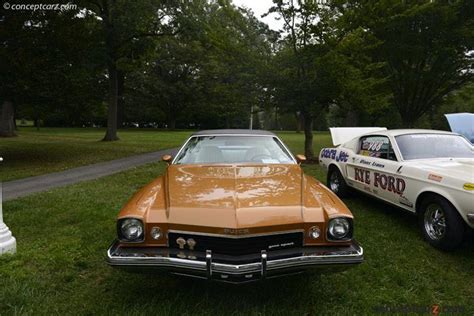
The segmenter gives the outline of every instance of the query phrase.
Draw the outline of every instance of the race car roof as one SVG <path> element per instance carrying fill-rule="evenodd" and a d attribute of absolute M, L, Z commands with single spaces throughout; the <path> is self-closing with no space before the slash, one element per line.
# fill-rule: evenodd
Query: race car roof
<path fill-rule="evenodd" d="M 377 132 L 367 133 L 370 134 L 381 134 L 385 135 L 396 136 L 410 134 L 424 134 L 428 133 L 443 134 L 453 134 L 452 132 L 439 130 L 421 129 L 395 129 L 393 130 L 387 130 L 383 132 Z"/>
<path fill-rule="evenodd" d="M 436 130 L 422 129 L 400 129 L 388 130 L 384 127 L 340 127 L 336 128 L 330 128 L 332 139 L 334 146 L 337 146 L 348 142 L 355 138 L 367 135 L 384 135 L 391 136 L 395 137 L 400 135 L 415 134 L 431 133 L 442 134 L 453 134 L 452 132 Z"/>

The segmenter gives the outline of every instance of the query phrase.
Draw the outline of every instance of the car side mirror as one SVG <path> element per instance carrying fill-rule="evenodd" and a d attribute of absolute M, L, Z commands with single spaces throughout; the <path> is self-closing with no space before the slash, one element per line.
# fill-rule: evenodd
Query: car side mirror
<path fill-rule="evenodd" d="M 306 161 L 306 157 L 304 155 L 300 154 L 298 154 L 297 156 L 296 154 L 296 159 L 299 164 L 304 163 Z"/>
<path fill-rule="evenodd" d="M 172 156 L 170 155 L 164 155 L 163 157 L 162 155 L 162 160 L 167 163 L 170 164 L 172 160 Z"/>

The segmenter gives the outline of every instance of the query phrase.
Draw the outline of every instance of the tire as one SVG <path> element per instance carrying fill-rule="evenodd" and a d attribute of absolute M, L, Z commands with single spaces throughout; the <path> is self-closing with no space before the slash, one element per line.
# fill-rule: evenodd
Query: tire
<path fill-rule="evenodd" d="M 342 175 L 337 167 L 331 166 L 328 171 L 327 178 L 327 187 L 332 191 L 339 197 L 341 198 L 346 197 L 349 195 L 349 188 L 346 183 Z"/>
<path fill-rule="evenodd" d="M 465 230 L 465 226 L 463 220 L 460 216 L 457 211 L 451 203 L 442 197 L 437 195 L 429 195 L 422 200 L 420 206 L 418 214 L 419 216 L 419 225 L 425 240 L 434 247 L 446 251 L 451 251 L 459 247 L 463 240 Z"/>

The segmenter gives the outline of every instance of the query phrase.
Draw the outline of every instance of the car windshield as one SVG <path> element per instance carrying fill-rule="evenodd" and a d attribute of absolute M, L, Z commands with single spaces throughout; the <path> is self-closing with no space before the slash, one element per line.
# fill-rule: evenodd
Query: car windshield
<path fill-rule="evenodd" d="M 401 153 L 404 160 L 437 158 L 474 158 L 474 154 L 473 147 L 461 136 L 457 135 L 435 134 L 410 134 L 406 135 L 397 136 L 396 140 Z"/>
<path fill-rule="evenodd" d="M 278 138 L 270 136 L 219 136 L 194 136 L 186 143 L 185 147 L 181 150 L 174 163 L 179 164 L 238 163 L 253 163 L 276 164 L 282 163 L 286 164 L 290 163 L 294 163 L 294 161 L 288 152 L 284 147 Z"/>

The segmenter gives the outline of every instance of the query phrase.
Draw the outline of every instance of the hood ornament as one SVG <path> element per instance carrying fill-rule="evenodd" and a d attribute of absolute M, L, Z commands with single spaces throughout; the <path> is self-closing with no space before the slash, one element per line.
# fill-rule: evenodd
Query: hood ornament
<path fill-rule="evenodd" d="M 196 242 L 193 238 L 189 238 L 187 241 L 187 245 L 188 245 L 190 250 L 194 250 L 195 244 L 196 246 Z"/>
<path fill-rule="evenodd" d="M 186 244 L 186 240 L 184 238 L 180 237 L 178 238 L 177 238 L 176 242 L 179 246 L 180 249 L 184 249 L 184 247 Z"/>

